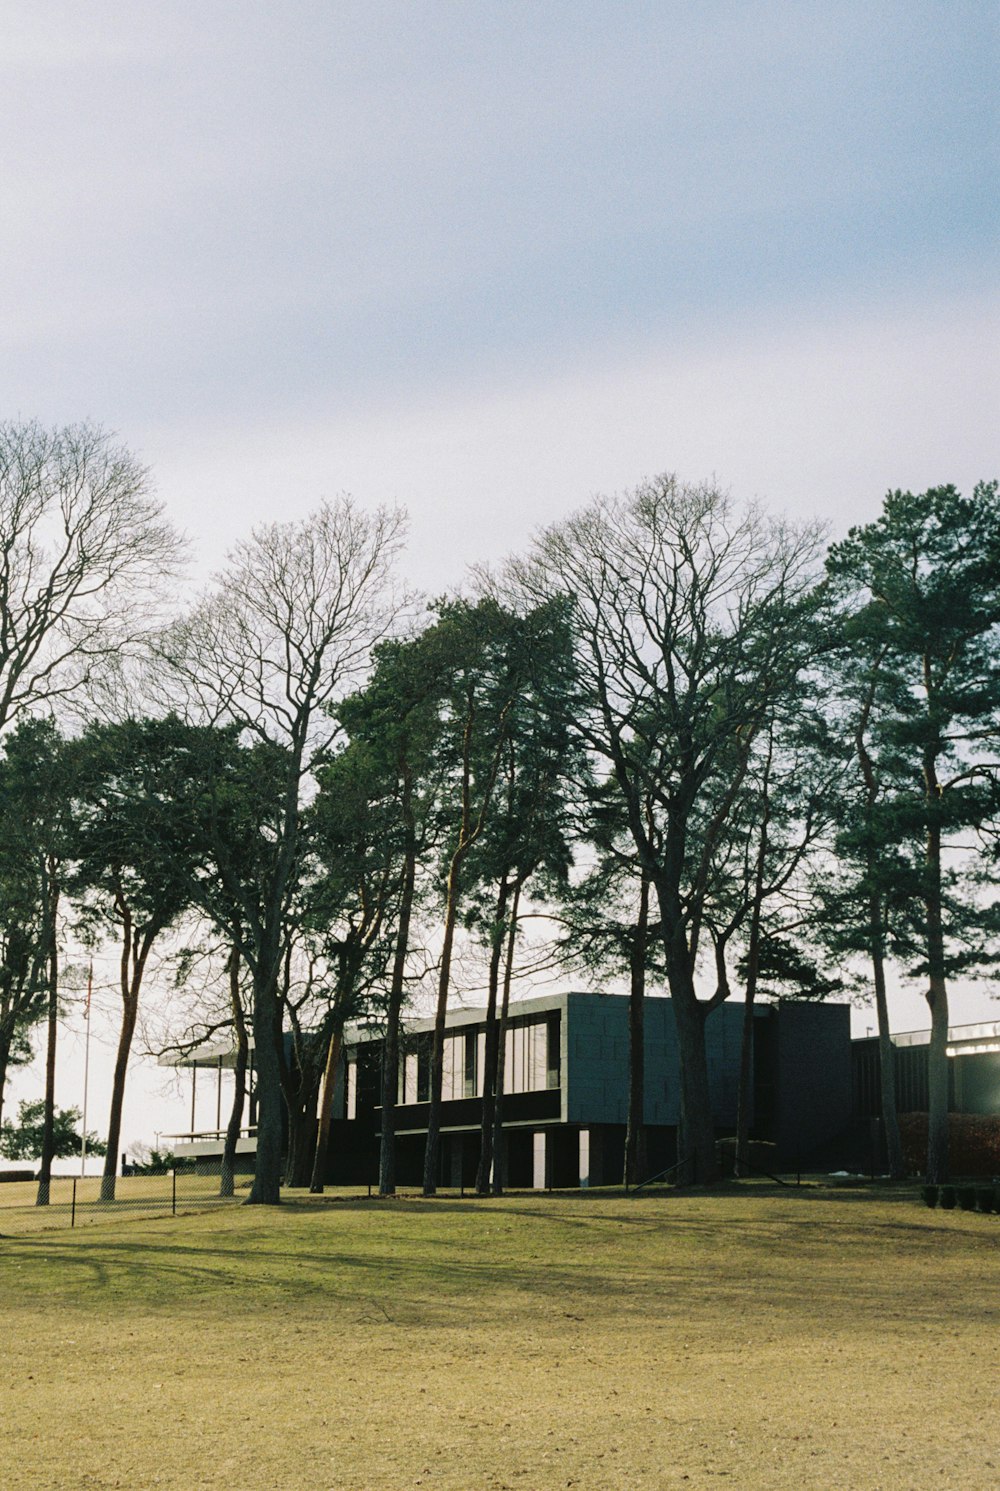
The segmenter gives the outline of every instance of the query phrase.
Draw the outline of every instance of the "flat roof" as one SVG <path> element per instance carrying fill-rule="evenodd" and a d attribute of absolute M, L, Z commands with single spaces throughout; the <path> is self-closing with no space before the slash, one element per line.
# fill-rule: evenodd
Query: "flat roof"
<path fill-rule="evenodd" d="M 948 1055 L 1000 1052 L 1000 1022 L 987 1022 L 949 1027 L 947 1038 Z M 929 1045 L 931 1033 L 929 1029 L 896 1034 L 891 1037 L 894 1044 L 902 1049 Z"/>

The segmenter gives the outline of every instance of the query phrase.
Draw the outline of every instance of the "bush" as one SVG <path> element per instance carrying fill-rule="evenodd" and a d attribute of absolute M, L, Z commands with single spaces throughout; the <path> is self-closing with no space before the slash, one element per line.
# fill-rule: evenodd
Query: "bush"
<path fill-rule="evenodd" d="M 196 1163 L 194 1157 L 179 1158 L 170 1151 L 161 1152 L 141 1144 L 135 1144 L 130 1151 L 130 1161 L 127 1172 L 131 1176 L 146 1175 L 164 1175 L 172 1170 L 183 1171 L 195 1169 Z"/>
<path fill-rule="evenodd" d="M 923 1198 L 926 1205 L 931 1208 L 937 1207 L 938 1202 L 938 1193 L 939 1189 L 937 1185 L 933 1185 L 927 1184 L 922 1189 Z"/>
<path fill-rule="evenodd" d="M 940 1208 L 948 1210 L 955 1208 L 956 1202 L 956 1195 L 955 1188 L 950 1185 L 940 1186 L 938 1203 Z"/>
<path fill-rule="evenodd" d="M 949 1114 L 949 1166 L 953 1174 L 974 1179 L 992 1179 L 1000 1170 L 1000 1115 L 953 1114 Z M 928 1117 L 926 1113 L 909 1113 L 898 1115 L 906 1169 L 910 1173 L 922 1173 L 926 1170 Z"/>
<path fill-rule="evenodd" d="M 977 1192 L 977 1203 L 979 1212 L 989 1213 L 994 1210 L 996 1199 L 993 1187 L 980 1187 Z"/>
<path fill-rule="evenodd" d="M 967 1211 L 972 1211 L 975 1209 L 977 1200 L 977 1191 L 975 1187 L 971 1186 L 963 1186 L 958 1188 L 958 1201 L 962 1210 Z"/>

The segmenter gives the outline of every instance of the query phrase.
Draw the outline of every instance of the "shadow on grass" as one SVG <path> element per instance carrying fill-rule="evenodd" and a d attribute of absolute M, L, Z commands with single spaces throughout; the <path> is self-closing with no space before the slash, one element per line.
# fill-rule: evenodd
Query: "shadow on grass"
<path fill-rule="evenodd" d="M 701 1195 L 697 1215 L 666 1197 L 659 1206 L 623 1207 L 619 1196 L 595 1193 L 585 1197 L 504 1197 L 483 1203 L 453 1198 L 394 1200 L 295 1198 L 286 1207 L 230 1210 L 226 1225 L 197 1236 L 208 1220 L 199 1216 L 112 1238 L 105 1233 L 12 1238 L 3 1243 L 6 1303 L 36 1304 L 40 1296 L 58 1307 L 113 1305 L 116 1310 L 158 1310 L 228 1317 L 234 1310 L 330 1307 L 358 1312 L 377 1300 L 385 1321 L 413 1326 L 469 1325 L 500 1308 L 507 1319 L 540 1325 L 546 1319 L 620 1317 L 664 1325 L 727 1311 L 757 1320 L 802 1317 L 805 1301 L 818 1318 L 903 1318 L 923 1323 L 940 1320 L 941 1301 L 919 1287 L 921 1278 L 959 1278 L 947 1301 L 951 1316 L 1000 1321 L 987 1293 L 966 1287 L 970 1253 L 982 1235 L 927 1215 L 886 1219 L 859 1206 L 857 1220 L 831 1216 L 826 1200 L 854 1200 L 841 1194 L 808 1193 L 816 1205 L 732 1210 L 739 1188 Z M 886 1259 L 898 1265 L 886 1275 Z"/>

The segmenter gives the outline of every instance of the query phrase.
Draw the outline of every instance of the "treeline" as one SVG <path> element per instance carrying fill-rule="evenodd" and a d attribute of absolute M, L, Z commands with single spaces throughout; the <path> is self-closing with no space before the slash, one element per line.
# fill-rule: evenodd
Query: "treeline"
<path fill-rule="evenodd" d="M 781 522 L 714 489 L 660 477 L 621 499 L 601 499 L 539 535 L 525 555 L 473 578 L 466 592 L 422 609 L 395 580 L 403 518 L 338 500 L 304 520 L 263 526 L 235 547 L 224 572 L 184 614 L 173 614 L 168 586 L 184 557 L 139 465 L 99 429 L 0 426 L 0 1085 L 43 1030 L 48 1052 L 39 1201 L 45 1201 L 55 1142 L 57 1035 L 66 941 L 117 948 L 121 1015 L 103 1194 L 112 1198 L 127 1068 L 150 959 L 170 948 L 182 986 L 200 991 L 190 1042 L 228 1031 L 236 1051 L 235 1090 L 222 1171 L 230 1191 L 253 1040 L 258 1114 L 253 1203 L 277 1203 L 281 1179 L 322 1188 L 335 1073 L 347 1020 L 371 1019 L 384 1036 L 380 1189 L 394 1190 L 394 1122 L 403 1012 L 418 985 L 436 984 L 424 1191 L 437 1186 L 446 1017 L 461 948 L 481 948 L 488 1010 L 478 1189 L 499 1188 L 507 1008 L 519 963 L 540 953 L 526 926 L 545 927 L 549 963 L 629 982 L 631 1046 L 627 1178 L 643 1178 L 642 1012 L 648 982 L 671 993 L 681 1054 L 680 1155 L 692 1180 L 709 1181 L 716 1165 L 704 1035 L 706 1015 L 730 996 L 745 1002 L 738 1151 L 748 1143 L 754 1000 L 864 989 L 874 998 L 884 1058 L 890 1053 L 885 972 L 891 962 L 925 987 L 931 1019 L 928 1179 L 947 1177 L 947 984 L 994 968 L 1000 913 L 995 887 L 1000 821 L 1000 508 L 996 484 L 889 494 L 878 517 L 826 551 L 820 530 Z M 893 1174 L 902 1172 L 890 1059 L 883 1059 L 883 1116 Z M 284 1109 L 291 1153 L 281 1157 Z"/>

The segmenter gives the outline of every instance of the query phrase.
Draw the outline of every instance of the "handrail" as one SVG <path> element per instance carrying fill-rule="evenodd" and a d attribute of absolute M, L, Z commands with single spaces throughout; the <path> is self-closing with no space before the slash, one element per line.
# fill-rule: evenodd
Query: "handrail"
<path fill-rule="evenodd" d="M 626 1194 L 635 1194 L 643 1188 L 667 1177 L 688 1164 L 691 1156 L 687 1156 L 660 1172 L 634 1186 L 625 1185 Z"/>
<path fill-rule="evenodd" d="M 216 1130 L 188 1131 L 179 1133 L 163 1134 L 159 1136 L 161 1140 L 167 1140 L 193 1142 L 204 1141 L 224 1141 L 227 1135 L 227 1130 L 223 1129 Z M 249 1125 L 239 1129 L 238 1138 L 253 1138 L 257 1136 L 257 1125 Z"/>
<path fill-rule="evenodd" d="M 734 1168 L 733 1179 L 741 1179 L 740 1175 L 736 1173 L 738 1169 L 751 1171 L 755 1174 L 769 1179 L 782 1186 L 792 1187 L 793 1183 L 756 1165 L 748 1159 L 737 1156 L 734 1159 Z M 794 1186 L 801 1186 L 801 1172 L 799 1172 Z"/>

